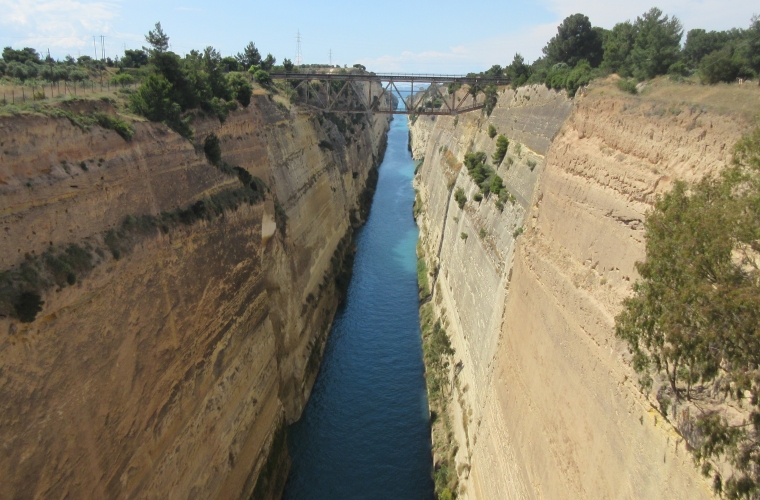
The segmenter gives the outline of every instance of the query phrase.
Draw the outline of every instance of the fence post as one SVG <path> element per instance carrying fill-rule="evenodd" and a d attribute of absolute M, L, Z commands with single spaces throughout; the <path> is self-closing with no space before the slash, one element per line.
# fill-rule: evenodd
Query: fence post
<path fill-rule="evenodd" d="M 22 87 L 22 103 L 25 103 L 25 90 L 23 86 Z"/>

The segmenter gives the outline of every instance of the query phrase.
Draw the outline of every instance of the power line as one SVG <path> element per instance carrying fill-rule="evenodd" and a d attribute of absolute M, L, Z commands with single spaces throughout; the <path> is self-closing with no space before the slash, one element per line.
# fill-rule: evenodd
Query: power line
<path fill-rule="evenodd" d="M 297 37 L 296 38 L 297 44 L 295 62 L 296 66 L 299 66 L 303 64 L 303 58 L 301 50 L 301 43 L 302 39 L 300 33 L 300 29 L 297 33 Z"/>

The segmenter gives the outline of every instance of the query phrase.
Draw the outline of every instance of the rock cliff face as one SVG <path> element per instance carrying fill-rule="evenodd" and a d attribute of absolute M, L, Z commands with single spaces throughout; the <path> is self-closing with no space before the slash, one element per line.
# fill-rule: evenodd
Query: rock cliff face
<path fill-rule="evenodd" d="M 263 180 L 268 189 L 264 202 L 235 204 L 220 214 L 142 230 L 137 236 L 123 236 L 125 216 L 161 215 L 240 187 L 242 181 L 209 164 L 202 151 L 161 124 L 135 122 L 135 137 L 128 143 L 114 132 L 96 126 L 85 132 L 65 119 L 32 114 L 0 118 L 0 269 L 11 271 L 26 263 L 33 267 L 71 243 L 91 250 L 95 265 L 72 286 L 54 286 L 41 295 L 45 303 L 34 322 L 22 323 L 6 314 L 0 317 L 0 481 L 4 498 L 277 498 L 289 469 L 283 427 L 298 418 L 314 382 L 326 337 L 341 294 L 335 284 L 345 255 L 350 254 L 352 229 L 362 218 L 362 195 L 384 151 L 388 118 L 358 119 L 342 134 L 330 118 L 282 108 L 264 96 L 256 96 L 249 107 L 232 113 L 222 125 L 215 119 L 196 120 L 196 142 L 213 132 L 221 139 L 222 159 Z M 113 111 L 107 103 L 73 102 L 71 111 Z M 129 252 L 102 252 L 120 234 Z"/>
<path fill-rule="evenodd" d="M 486 499 L 591 498 L 711 498 L 710 488 L 695 468 L 683 440 L 640 391 L 624 345 L 614 336 L 614 318 L 636 278 L 634 263 L 644 257 L 643 221 L 657 194 L 668 190 L 674 179 L 694 180 L 720 169 L 731 160 L 731 147 L 748 128 L 745 118 L 705 106 L 622 95 L 611 85 L 601 85 L 572 100 L 542 86 L 503 91 L 491 116 L 419 117 L 411 128 L 414 156 L 425 159 L 416 178 L 422 209 L 418 219 L 424 253 L 435 284 L 432 302 L 457 351 L 452 362 L 452 409 L 461 497 Z M 507 159 L 496 169 L 515 201 L 498 210 L 494 195 L 476 203 L 472 196 L 479 190 L 462 166 L 464 154 L 475 150 L 493 154 L 496 141 L 487 135 L 489 123 L 511 140 Z M 461 186 L 469 199 L 461 210 L 454 200 L 453 194 Z M 679 99 L 689 99 L 687 88 Z"/>

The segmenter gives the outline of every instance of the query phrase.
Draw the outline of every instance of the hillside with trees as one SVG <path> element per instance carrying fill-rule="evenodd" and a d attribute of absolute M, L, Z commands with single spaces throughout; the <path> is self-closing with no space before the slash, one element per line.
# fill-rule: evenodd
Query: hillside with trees
<path fill-rule="evenodd" d="M 487 76 L 504 76 L 510 79 L 514 87 L 529 84 L 543 83 L 550 88 L 565 89 L 573 96 L 578 88 L 589 83 L 592 79 L 616 73 L 624 79 L 620 87 L 635 93 L 635 83 L 667 74 L 677 81 L 689 78 L 707 84 L 734 81 L 738 78 L 756 79 L 760 71 L 760 18 L 754 15 L 747 28 L 736 28 L 725 31 L 707 31 L 703 29 L 692 29 L 685 34 L 682 24 L 678 18 L 664 14 L 659 8 L 652 8 L 634 20 L 621 22 L 609 30 L 593 26 L 586 15 L 574 14 L 564 19 L 557 29 L 557 33 L 542 50 L 543 55 L 529 65 L 519 52 L 506 67 L 495 65 L 483 74 Z"/>

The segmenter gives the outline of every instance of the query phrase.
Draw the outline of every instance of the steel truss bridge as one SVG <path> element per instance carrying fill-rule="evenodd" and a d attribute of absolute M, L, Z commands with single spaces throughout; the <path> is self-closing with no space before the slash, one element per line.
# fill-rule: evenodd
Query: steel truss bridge
<path fill-rule="evenodd" d="M 453 115 L 481 109 L 485 106 L 486 97 L 483 89 L 490 85 L 505 85 L 509 83 L 509 79 L 488 77 L 471 77 L 458 75 L 374 73 L 313 73 L 273 73 L 269 76 L 274 80 L 286 81 L 290 83 L 297 95 L 295 99 L 308 106 L 324 112 L 349 113 L 373 113 L 419 115 Z M 448 88 L 443 86 L 450 84 L 468 85 L 467 91 L 448 92 Z M 428 85 L 416 87 L 417 84 Z"/>

